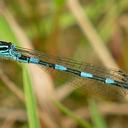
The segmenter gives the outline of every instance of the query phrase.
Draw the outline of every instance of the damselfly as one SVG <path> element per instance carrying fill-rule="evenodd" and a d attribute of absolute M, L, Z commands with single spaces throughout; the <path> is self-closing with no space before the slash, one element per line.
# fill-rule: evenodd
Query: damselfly
<path fill-rule="evenodd" d="M 76 61 L 68 59 L 64 59 L 59 57 L 51 56 L 47 54 L 32 50 L 30 50 L 23 48 L 17 47 L 13 44 L 10 42 L 8 42 L 0 41 L 0 57 L 12 59 L 12 60 L 24 63 L 30 63 L 45 66 L 57 70 L 70 73 L 86 79 L 90 79 L 105 83 L 106 84 L 121 87 L 127 89 L 128 89 L 128 75 L 122 71 L 118 69 L 110 69 L 110 70 L 99 67 L 97 67 L 87 63 L 80 63 Z"/>

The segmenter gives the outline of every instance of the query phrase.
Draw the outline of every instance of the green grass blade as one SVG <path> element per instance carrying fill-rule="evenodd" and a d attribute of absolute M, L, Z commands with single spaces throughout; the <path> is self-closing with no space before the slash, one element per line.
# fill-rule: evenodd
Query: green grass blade
<path fill-rule="evenodd" d="M 55 104 L 63 113 L 70 117 L 76 122 L 77 122 L 77 124 L 83 128 L 92 128 L 91 124 L 88 123 L 88 122 L 77 115 L 75 114 L 63 105 L 59 102 L 56 101 Z"/>
<path fill-rule="evenodd" d="M 23 68 L 23 76 L 24 90 L 26 102 L 27 111 L 29 123 L 29 128 L 40 128 L 39 120 L 37 115 L 36 102 L 33 91 L 32 86 L 32 85 L 29 75 L 28 70 L 26 65 L 24 65 Z"/>
<path fill-rule="evenodd" d="M 100 112 L 99 112 L 97 107 L 94 101 L 92 100 L 89 101 L 90 107 L 90 112 L 92 121 L 94 125 L 94 128 L 107 128 L 106 124 L 103 118 L 100 114 Z"/>
<path fill-rule="evenodd" d="M 16 42 L 16 39 L 14 35 L 13 34 L 13 33 L 10 28 L 8 24 L 3 16 L 0 16 L 0 40 L 10 41 L 15 42 Z"/>

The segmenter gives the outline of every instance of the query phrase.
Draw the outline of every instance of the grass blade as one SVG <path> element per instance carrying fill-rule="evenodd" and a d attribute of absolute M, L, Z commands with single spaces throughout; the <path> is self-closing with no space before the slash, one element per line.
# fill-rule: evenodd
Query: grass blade
<path fill-rule="evenodd" d="M 30 79 L 28 70 L 26 65 L 24 65 L 23 68 L 23 76 L 24 90 L 26 102 L 27 111 L 29 123 L 29 127 L 32 128 L 40 128 L 39 120 L 38 118 L 36 106 L 36 102 L 33 91 L 32 86 L 31 80 Z"/>
<path fill-rule="evenodd" d="M 56 101 L 55 104 L 63 113 L 70 117 L 76 122 L 77 122 L 77 124 L 83 128 L 92 128 L 91 124 L 89 123 L 85 120 L 80 117 L 72 112 L 72 111 L 67 108 L 59 102 Z"/>
<path fill-rule="evenodd" d="M 90 110 L 91 118 L 95 128 L 107 128 L 106 124 L 104 120 L 100 114 L 100 112 L 99 112 L 95 102 L 92 100 L 89 101 L 90 106 Z"/>

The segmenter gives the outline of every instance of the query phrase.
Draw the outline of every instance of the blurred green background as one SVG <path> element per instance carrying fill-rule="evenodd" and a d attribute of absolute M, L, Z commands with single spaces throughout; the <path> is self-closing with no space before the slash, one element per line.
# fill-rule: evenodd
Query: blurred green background
<path fill-rule="evenodd" d="M 107 48 L 107 51 L 118 66 L 126 72 L 128 71 L 128 60 L 127 58 L 128 54 L 127 50 L 128 46 L 128 0 L 74 0 L 32 0 L 0 0 L 0 40 L 12 42 L 18 46 L 36 49 L 36 50 L 64 58 L 70 58 L 79 61 L 91 63 L 100 67 L 105 67 L 104 64 L 91 43 L 88 36 L 92 36 L 92 40 L 95 40 L 94 35 L 90 30 L 86 22 L 88 21 L 98 37 L 103 41 L 102 45 Z M 127 91 L 115 87 L 111 88 L 95 81 L 88 80 L 84 80 L 70 74 L 52 70 L 53 69 L 45 69 L 42 67 L 38 69 L 34 68 L 32 69 L 28 67 L 28 71 L 23 73 L 25 66 L 18 63 L 0 58 L 0 128 L 25 128 L 29 127 L 52 128 L 112 128 L 127 128 L 128 124 L 127 122 L 128 116 Z M 84 21 L 85 28 L 88 32 L 87 36 L 84 32 L 80 23 L 74 15 L 74 11 L 81 12 L 78 7 L 77 4 L 82 8 L 82 12 L 89 19 Z M 33 109 L 29 112 L 35 111 L 35 107 L 39 111 L 38 116 L 40 118 L 33 119 L 32 123 L 27 117 L 27 113 L 28 109 Z M 26 98 L 25 86 L 29 87 L 27 94 L 31 91 L 30 85 L 33 87 L 33 95 L 31 99 L 26 100 L 27 103 L 24 102 L 24 94 Z M 26 109 L 26 104 L 31 107 Z M 72 11 L 72 5 L 76 9 Z M 32 126 L 33 121 L 36 125 Z M 31 101 L 34 101 L 31 106 Z M 107 60 L 109 67 L 109 60 Z M 43 73 L 40 73 L 42 69 Z M 37 86 L 41 84 L 41 87 Z M 31 117 L 30 113 L 29 117 Z"/>

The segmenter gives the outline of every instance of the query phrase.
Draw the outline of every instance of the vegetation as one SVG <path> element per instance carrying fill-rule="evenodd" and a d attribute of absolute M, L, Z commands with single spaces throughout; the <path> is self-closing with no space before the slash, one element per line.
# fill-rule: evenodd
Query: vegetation
<path fill-rule="evenodd" d="M 119 67 L 127 72 L 128 68 L 127 50 L 128 44 L 127 45 L 128 37 L 128 18 L 127 14 L 128 10 L 128 1 L 126 0 L 117 1 L 97 0 L 46 0 L 2 0 L 0 3 L 0 39 L 8 42 L 12 42 L 18 46 L 30 49 L 35 49 L 39 51 L 48 53 L 48 54 L 65 58 L 69 58 L 74 60 L 81 61 L 83 65 L 87 62 L 99 67 L 110 68 L 117 68 Z M 30 64 L 24 64 L 0 58 L 0 98 L 1 96 L 0 105 L 0 127 L 3 128 L 69 128 L 107 128 L 120 127 L 124 128 L 128 126 L 127 121 L 128 117 L 127 104 L 127 94 L 126 90 L 121 90 L 121 88 L 107 86 L 97 81 L 82 79 L 70 74 Z"/>

